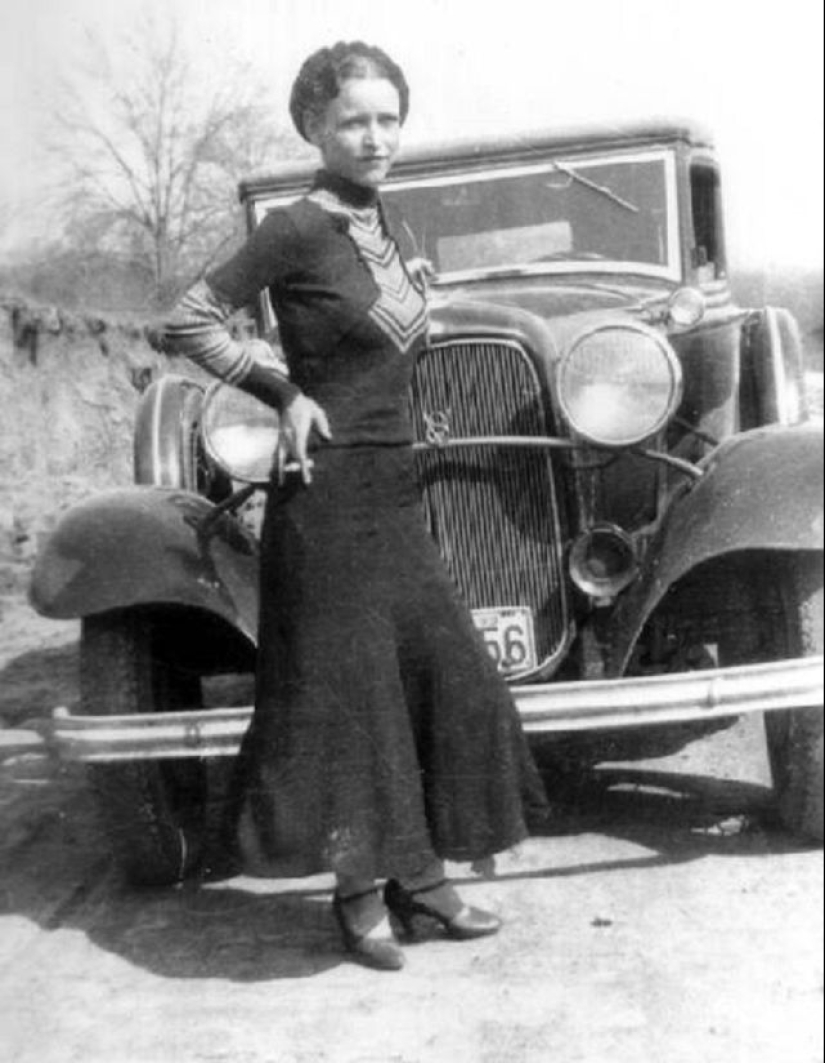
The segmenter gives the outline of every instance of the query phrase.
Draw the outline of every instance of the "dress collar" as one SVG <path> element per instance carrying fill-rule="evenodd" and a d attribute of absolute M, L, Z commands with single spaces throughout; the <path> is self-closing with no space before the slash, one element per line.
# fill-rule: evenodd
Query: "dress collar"
<path fill-rule="evenodd" d="M 379 199 L 377 190 L 357 184 L 339 175 L 326 170 L 318 170 L 315 175 L 311 191 L 325 190 L 336 196 L 344 205 L 358 209 L 377 205 Z"/>

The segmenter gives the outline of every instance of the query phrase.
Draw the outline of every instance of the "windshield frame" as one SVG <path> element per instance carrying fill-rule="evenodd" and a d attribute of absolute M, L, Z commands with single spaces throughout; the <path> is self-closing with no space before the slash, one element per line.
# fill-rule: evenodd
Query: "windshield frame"
<path fill-rule="evenodd" d="M 636 261 L 607 259 L 591 260 L 562 259 L 535 263 L 518 263 L 440 272 L 431 280 L 434 287 L 507 277 L 577 274 L 594 274 L 643 275 L 671 281 L 680 280 L 682 255 L 678 203 L 676 154 L 672 148 L 652 147 L 625 151 L 616 151 L 561 154 L 530 163 L 492 164 L 486 168 L 466 167 L 429 176 L 390 176 L 382 187 L 382 196 L 406 189 L 437 188 L 479 181 L 494 181 L 500 178 L 558 173 L 564 167 L 586 174 L 589 168 L 609 162 L 633 163 L 663 161 L 665 170 L 666 231 L 668 254 L 666 263 L 661 265 Z"/>

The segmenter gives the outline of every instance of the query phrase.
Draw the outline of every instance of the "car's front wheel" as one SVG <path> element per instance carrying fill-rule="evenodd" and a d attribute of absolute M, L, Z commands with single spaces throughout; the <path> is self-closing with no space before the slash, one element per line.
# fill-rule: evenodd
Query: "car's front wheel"
<path fill-rule="evenodd" d="M 203 845 L 206 798 L 206 771 L 200 759 L 167 760 L 132 760 L 121 763 L 93 764 L 89 767 L 90 779 L 114 852 L 131 882 L 142 885 L 167 885 L 181 880 L 197 865 Z M 159 656 L 153 643 L 153 626 L 149 617 L 126 610 L 84 618 L 81 639 L 81 710 L 88 715 L 126 715 L 171 711 L 201 707 L 200 677 L 183 672 Z"/>
<path fill-rule="evenodd" d="M 823 841 L 823 708 L 797 708 L 786 712 L 765 713 L 766 737 L 780 820 L 793 833 L 812 840 Z M 822 561 L 820 555 L 800 555 L 790 560 L 784 568 L 781 587 L 783 630 L 774 632 L 774 637 L 783 642 L 785 651 L 791 656 L 807 656 L 823 654 L 823 578 Z"/>

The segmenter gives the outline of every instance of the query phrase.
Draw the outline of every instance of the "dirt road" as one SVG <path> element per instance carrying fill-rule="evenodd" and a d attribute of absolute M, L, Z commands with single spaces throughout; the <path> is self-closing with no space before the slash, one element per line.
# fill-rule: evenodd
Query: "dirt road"
<path fill-rule="evenodd" d="M 0 767 L 0 1059 L 5 1063 L 581 1063 L 809 1063 L 822 1060 L 822 855 L 791 842 L 770 827 L 766 763 L 757 719 L 666 760 L 600 771 L 598 783 L 572 802 L 560 802 L 548 828 L 499 861 L 497 878 L 484 881 L 455 866 L 468 899 L 501 912 L 507 922 L 500 936 L 472 944 L 435 939 L 410 946 L 404 972 L 377 974 L 343 959 L 327 905 L 328 878 L 276 881 L 243 878 L 167 891 L 136 893 L 124 885 L 108 858 L 80 772 L 19 761 Z M 16 703 L 39 707 L 74 698 L 73 626 L 50 628 L 33 649 L 20 616 L 3 629 L 19 633 L 0 658 L 0 708 L 13 723 Z"/>

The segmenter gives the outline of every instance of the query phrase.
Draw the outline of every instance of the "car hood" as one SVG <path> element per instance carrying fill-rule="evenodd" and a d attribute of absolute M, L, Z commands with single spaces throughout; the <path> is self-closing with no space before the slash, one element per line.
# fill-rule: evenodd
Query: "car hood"
<path fill-rule="evenodd" d="M 433 289 L 431 303 L 431 337 L 434 341 L 459 336 L 510 336 L 522 341 L 544 360 L 555 361 L 573 336 L 586 327 L 611 319 L 637 317 L 640 303 L 659 297 L 664 299 L 672 288 L 663 284 L 645 283 L 617 285 L 608 281 L 587 283 L 561 281 L 550 285 L 545 277 L 538 281 L 527 281 L 521 278 L 517 281 L 492 281 Z"/>
<path fill-rule="evenodd" d="M 497 304 L 502 306 L 517 307 L 547 319 L 591 310 L 614 309 L 635 305 L 641 300 L 666 294 L 672 289 L 671 285 L 647 281 L 635 283 L 613 277 L 583 281 L 579 278 L 549 278 L 545 276 L 532 278 L 502 278 L 448 286 L 437 290 L 449 301 L 468 301 Z"/>

